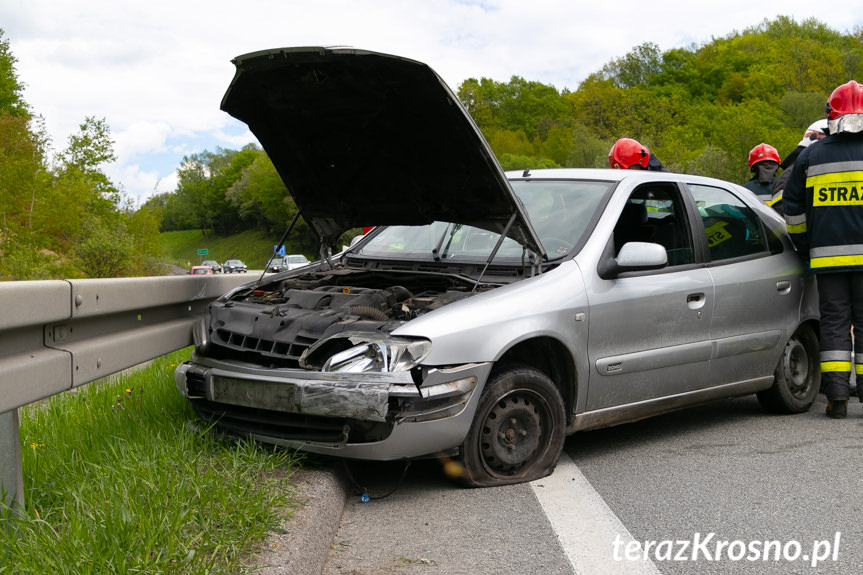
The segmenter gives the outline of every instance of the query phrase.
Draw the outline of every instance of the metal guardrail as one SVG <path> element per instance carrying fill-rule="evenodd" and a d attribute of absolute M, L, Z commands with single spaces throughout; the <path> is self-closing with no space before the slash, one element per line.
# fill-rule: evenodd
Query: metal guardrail
<path fill-rule="evenodd" d="M 15 502 L 23 506 L 24 502 L 18 411 L 20 407 L 88 383 L 192 344 L 192 327 L 200 318 L 209 302 L 230 289 L 254 279 L 255 274 L 241 274 L 194 276 L 167 276 L 140 278 L 0 282 L 0 488 L 4 504 Z"/>

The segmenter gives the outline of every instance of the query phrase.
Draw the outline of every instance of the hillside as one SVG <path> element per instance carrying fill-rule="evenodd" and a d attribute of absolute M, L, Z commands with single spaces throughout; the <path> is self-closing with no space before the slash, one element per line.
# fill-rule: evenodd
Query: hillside
<path fill-rule="evenodd" d="M 263 269 L 279 239 L 270 237 L 257 230 L 247 230 L 237 234 L 223 237 L 211 235 L 205 237 L 202 231 L 198 230 L 162 232 L 159 237 L 168 262 L 183 267 L 200 264 L 204 259 L 214 259 L 221 263 L 228 259 L 240 259 L 251 269 Z M 289 243 L 286 247 L 286 253 L 304 253 L 296 245 Z M 207 249 L 207 255 L 198 255 L 199 249 Z M 316 259 L 315 254 L 305 253 L 310 259 Z"/>

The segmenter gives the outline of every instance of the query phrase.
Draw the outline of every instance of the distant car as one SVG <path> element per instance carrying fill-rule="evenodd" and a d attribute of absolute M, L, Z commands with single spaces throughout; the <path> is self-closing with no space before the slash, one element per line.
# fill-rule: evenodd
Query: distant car
<path fill-rule="evenodd" d="M 268 271 L 276 273 L 277 272 L 288 271 L 311 264 L 310 261 L 303 254 L 291 254 L 293 255 L 288 255 L 283 258 L 273 261 L 268 268 Z"/>
<path fill-rule="evenodd" d="M 817 294 L 779 215 L 741 185 L 681 173 L 602 169 L 526 169 L 504 173 L 459 100 L 429 67 L 409 59 L 351 49 L 291 48 L 236 57 L 237 74 L 222 101 L 222 108 L 248 124 L 274 163 L 316 237 L 332 250 L 344 232 L 371 222 L 382 222 L 350 248 L 295 271 L 264 277 L 233 289 L 210 303 L 196 333 L 194 353 L 174 370 L 177 387 L 198 414 L 221 430 L 294 449 L 349 459 L 398 460 L 446 455 L 461 463 L 460 482 L 478 487 L 532 481 L 552 473 L 568 434 L 629 422 L 718 399 L 754 394 L 769 412 L 798 413 L 808 410 L 820 391 Z"/>
<path fill-rule="evenodd" d="M 240 260 L 234 259 L 230 259 L 225 261 L 223 265 L 223 273 L 247 273 L 247 266 Z"/>
<path fill-rule="evenodd" d="M 206 266 L 202 265 L 203 266 L 194 266 L 190 269 L 189 274 L 192 275 L 211 275 L 214 273 L 212 268 L 210 266 Z"/>
<path fill-rule="evenodd" d="M 217 262 L 218 261 L 212 260 L 206 260 L 202 262 L 201 266 L 207 266 L 211 268 L 214 273 L 219 273 L 223 271 L 222 265 Z"/>

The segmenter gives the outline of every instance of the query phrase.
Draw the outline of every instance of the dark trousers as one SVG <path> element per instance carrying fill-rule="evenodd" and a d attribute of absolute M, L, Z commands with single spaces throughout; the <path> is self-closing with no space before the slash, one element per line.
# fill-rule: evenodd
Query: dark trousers
<path fill-rule="evenodd" d="M 857 364 L 857 375 L 863 373 L 861 363 L 863 359 L 863 272 L 838 272 L 817 274 L 820 317 L 820 353 L 822 389 L 828 400 L 840 401 L 849 399 L 849 381 L 853 363 Z M 853 348 L 851 332 L 852 324 L 854 329 Z M 862 391 L 858 379 L 858 394 Z"/>

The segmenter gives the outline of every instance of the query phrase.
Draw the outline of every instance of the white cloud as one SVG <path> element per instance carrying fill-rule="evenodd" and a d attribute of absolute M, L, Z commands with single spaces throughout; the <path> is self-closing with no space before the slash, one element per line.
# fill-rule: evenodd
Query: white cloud
<path fill-rule="evenodd" d="M 106 119 L 111 128 L 119 160 L 110 173 L 133 196 L 145 198 L 157 189 L 164 191 L 183 156 L 215 147 L 236 148 L 254 140 L 243 126 L 219 110 L 220 101 L 234 73 L 230 59 L 243 53 L 276 47 L 310 45 L 346 45 L 400 55 L 429 63 L 454 90 L 466 78 L 482 76 L 505 82 L 513 75 L 574 90 L 587 75 L 646 41 L 656 43 L 662 50 L 698 44 L 759 24 L 763 19 L 787 14 L 799 22 L 812 16 L 839 31 L 848 31 L 863 21 L 850 7 L 827 11 L 811 0 L 696 2 L 682 0 L 645 2 L 619 0 L 612 5 L 555 0 L 429 0 L 418 2 L 399 0 L 299 0 L 230 2 L 223 0 L 120 2 L 113 0 L 5 0 L 0 6 L 0 25 L 17 60 L 18 78 L 26 84 L 24 99 L 42 116 L 57 148 L 62 148 L 87 115 Z"/>

